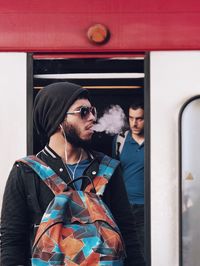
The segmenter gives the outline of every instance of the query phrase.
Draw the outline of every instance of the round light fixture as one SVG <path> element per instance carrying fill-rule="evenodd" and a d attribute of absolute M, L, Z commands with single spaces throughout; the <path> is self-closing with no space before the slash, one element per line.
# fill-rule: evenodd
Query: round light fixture
<path fill-rule="evenodd" d="M 102 24 L 96 24 L 91 26 L 90 26 L 87 32 L 88 39 L 93 43 L 96 44 L 105 44 L 109 39 L 110 35 L 109 31 L 106 26 L 105 26 Z"/>

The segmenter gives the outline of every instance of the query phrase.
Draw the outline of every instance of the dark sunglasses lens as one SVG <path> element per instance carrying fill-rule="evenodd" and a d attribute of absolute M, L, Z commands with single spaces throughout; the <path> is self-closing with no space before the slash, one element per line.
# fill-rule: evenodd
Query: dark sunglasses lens
<path fill-rule="evenodd" d="M 89 116 L 89 115 L 91 111 L 92 115 L 96 117 L 96 108 L 95 107 L 91 107 L 83 106 L 82 108 L 81 106 L 80 112 L 82 120 L 83 119 Z"/>
<path fill-rule="evenodd" d="M 81 113 L 80 111 L 81 115 L 81 118 L 85 118 L 89 115 L 90 111 L 90 108 L 88 107 L 81 107 Z"/>

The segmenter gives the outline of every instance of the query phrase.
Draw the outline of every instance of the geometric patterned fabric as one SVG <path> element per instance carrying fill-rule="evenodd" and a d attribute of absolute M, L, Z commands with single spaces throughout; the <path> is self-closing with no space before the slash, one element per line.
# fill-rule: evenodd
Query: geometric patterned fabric
<path fill-rule="evenodd" d="M 93 184 L 89 184 L 84 191 L 79 190 L 75 190 L 69 186 L 48 166 L 41 160 L 35 156 L 29 156 L 19 160 L 30 166 L 53 192 L 55 196 L 47 208 L 43 216 L 36 235 L 33 247 L 32 258 L 32 265 L 43 266 L 49 265 L 62 266 L 60 265 L 74 266 L 78 265 L 85 266 L 122 266 L 125 255 L 125 251 L 122 237 L 118 228 L 110 211 L 101 199 L 100 195 L 102 195 L 105 188 L 117 165 L 117 161 L 107 156 L 104 157 L 100 165 L 98 174 L 93 180 Z M 95 187 L 96 193 L 90 192 Z"/>

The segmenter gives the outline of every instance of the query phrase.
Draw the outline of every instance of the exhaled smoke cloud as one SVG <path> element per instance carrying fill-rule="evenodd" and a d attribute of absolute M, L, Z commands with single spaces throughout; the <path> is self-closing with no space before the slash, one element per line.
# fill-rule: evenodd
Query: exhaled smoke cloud
<path fill-rule="evenodd" d="M 105 133 L 113 135 L 119 133 L 121 130 L 125 125 L 125 116 L 124 112 L 120 106 L 119 105 L 115 105 L 110 108 L 111 109 L 106 110 L 102 117 L 98 119 L 97 124 L 94 125 L 93 130 L 97 132 L 101 132 L 105 131 Z"/>

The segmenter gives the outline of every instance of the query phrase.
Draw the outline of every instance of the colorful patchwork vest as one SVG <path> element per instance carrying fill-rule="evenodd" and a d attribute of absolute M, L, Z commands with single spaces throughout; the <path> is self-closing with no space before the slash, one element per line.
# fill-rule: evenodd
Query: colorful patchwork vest
<path fill-rule="evenodd" d="M 67 184 L 48 166 L 41 160 L 34 156 L 29 156 L 20 160 L 30 166 L 53 192 L 55 196 L 47 208 L 43 216 L 36 235 L 33 247 L 32 260 L 32 265 L 36 266 L 54 265 L 59 266 L 63 265 L 72 266 L 78 265 L 85 266 L 109 266 L 114 265 L 119 266 L 123 265 L 123 260 L 125 256 L 125 251 L 123 241 L 119 230 L 108 207 L 104 203 L 101 198 L 106 186 L 114 171 L 119 162 L 107 156 L 103 158 L 96 177 L 88 185 L 84 191 L 73 189 Z"/>

